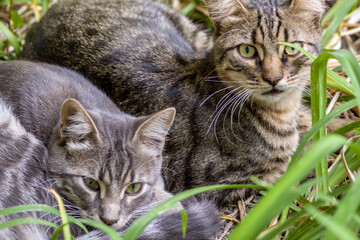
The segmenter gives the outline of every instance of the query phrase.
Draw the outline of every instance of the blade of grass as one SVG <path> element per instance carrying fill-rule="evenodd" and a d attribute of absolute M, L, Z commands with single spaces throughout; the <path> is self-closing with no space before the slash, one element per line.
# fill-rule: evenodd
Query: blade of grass
<path fill-rule="evenodd" d="M 40 21 L 40 13 L 38 9 L 38 4 L 37 6 L 36 0 L 32 0 L 32 5 L 36 21 L 36 22 Z"/>
<path fill-rule="evenodd" d="M 327 63 L 330 56 L 326 54 L 320 54 L 318 58 L 314 61 L 311 67 L 311 102 L 312 122 L 313 126 L 315 124 L 326 115 L 326 85 L 327 67 Z M 323 179 L 323 182 L 318 185 L 319 191 L 325 193 L 328 191 L 328 183 L 327 160 L 327 156 L 322 156 L 320 162 L 315 168 L 316 172 L 316 176 Z M 313 143 L 322 140 L 326 135 L 326 124 L 320 126 L 319 130 L 315 134 L 313 138 Z"/>
<path fill-rule="evenodd" d="M 189 15 L 190 11 L 191 12 L 200 4 L 201 0 L 195 0 L 193 1 L 188 4 L 183 8 L 181 9 L 180 13 L 186 16 Z"/>
<path fill-rule="evenodd" d="M 7 38 L 9 42 L 14 48 L 15 53 L 18 54 L 20 51 L 20 45 L 18 41 L 16 36 L 8 29 L 4 23 L 0 21 L 0 30 L 5 36 Z"/>
<path fill-rule="evenodd" d="M 333 238 L 329 238 L 329 236 L 322 238 L 327 240 L 332 239 L 339 239 L 354 240 L 358 240 L 355 233 L 354 233 L 348 228 L 344 222 L 340 222 L 334 221 L 334 218 L 331 219 L 331 217 L 324 214 L 319 211 L 315 208 L 310 205 L 305 208 L 305 210 L 321 223 L 321 225 L 326 227 L 329 232 L 335 237 Z"/>
<path fill-rule="evenodd" d="M 119 233 L 118 234 L 115 230 L 108 226 L 99 222 L 94 220 L 84 219 L 80 219 L 77 221 L 80 221 L 82 223 L 98 229 L 102 231 L 107 234 L 107 235 L 111 237 L 111 239 L 116 240 L 121 240 L 125 239 L 121 237 L 120 238 Z"/>
<path fill-rule="evenodd" d="M 357 193 L 360 188 L 360 174 L 356 179 L 351 185 L 344 197 L 340 201 L 341 203 L 334 216 L 332 219 L 331 224 L 327 225 L 328 230 L 327 239 L 336 239 L 340 230 L 339 229 L 335 233 L 333 225 L 342 226 L 340 227 L 347 230 L 347 228 L 360 205 L 360 195 Z M 327 222 L 323 222 L 324 224 L 328 224 Z M 344 239 L 352 239 L 346 237 Z M 347 236 L 346 234 L 342 236 Z M 356 234 L 355 236 L 357 236 L 357 232 Z"/>
<path fill-rule="evenodd" d="M 335 134 L 342 135 L 349 132 L 354 130 L 356 128 L 360 128 L 360 121 L 356 121 L 356 122 L 351 123 L 342 127 L 338 129 L 331 133 Z"/>
<path fill-rule="evenodd" d="M 335 187 L 346 179 L 348 175 L 345 169 L 342 164 L 340 164 L 330 172 L 329 184 L 330 188 L 334 188 Z M 358 155 L 354 154 L 352 158 L 347 158 L 347 163 L 351 171 L 353 171 L 360 167 L 360 158 Z"/>
<path fill-rule="evenodd" d="M 358 106 L 360 106 L 360 69 L 359 64 L 356 58 L 351 52 L 347 50 L 342 49 L 340 50 L 334 51 L 330 51 L 323 53 L 329 56 L 338 60 L 343 68 L 345 72 L 350 79 L 353 87 L 354 88 L 355 96 L 356 97 Z"/>
<path fill-rule="evenodd" d="M 133 222 L 126 232 L 123 236 L 124 239 L 129 240 L 135 240 L 140 234 L 147 225 L 154 219 L 162 213 L 168 210 L 177 208 L 179 207 L 175 204 L 185 199 L 200 193 L 208 191 L 225 189 L 244 188 L 265 189 L 264 187 L 255 185 L 239 184 L 235 185 L 218 185 L 201 187 L 194 189 L 189 190 L 182 192 L 167 200 L 160 204 L 156 207 L 150 211 Z"/>
<path fill-rule="evenodd" d="M 187 223 L 187 214 L 185 210 L 181 210 L 182 222 L 182 227 L 183 237 L 185 240 L 186 235 Z"/>
<path fill-rule="evenodd" d="M 290 166 L 298 161 L 305 147 L 322 125 L 326 124 L 328 122 L 332 119 L 344 112 L 356 106 L 357 104 L 356 100 L 354 99 L 334 109 L 328 114 L 314 125 L 313 126 L 305 135 L 301 141 L 297 149 L 292 158 L 292 161 L 290 162 Z"/>
<path fill-rule="evenodd" d="M 60 212 L 56 209 L 47 205 L 37 204 L 30 204 L 26 205 L 20 205 L 7 208 L 3 209 L 0 210 L 0 216 L 8 215 L 13 214 L 27 212 L 39 211 L 43 212 L 47 212 L 55 215 L 60 217 Z M 88 231 L 84 225 L 76 219 L 68 215 L 69 221 L 78 225 L 87 233 Z"/>
<path fill-rule="evenodd" d="M 357 2 L 357 0 L 341 0 L 337 2 L 339 3 L 334 5 L 334 10 L 330 11 L 329 16 L 333 16 L 333 19 L 330 25 L 324 32 L 322 40 L 322 48 L 324 48 L 328 42 L 329 42 L 333 35 L 338 29 L 340 24 L 349 11 L 352 9 Z M 326 18 L 323 22 L 328 20 L 328 18 Z M 336 11 L 336 14 L 333 13 Z"/>
<path fill-rule="evenodd" d="M 291 191 L 291 189 L 311 171 L 316 164 L 318 164 L 320 158 L 329 154 L 333 151 L 337 149 L 345 143 L 346 139 L 342 137 L 333 135 L 335 136 L 328 136 L 313 145 L 303 156 L 300 160 L 293 164 L 274 186 L 268 191 L 267 195 L 263 197 L 249 213 L 247 217 L 238 225 L 228 239 L 231 240 L 239 239 L 246 240 L 255 239 L 258 235 L 270 222 L 279 213 L 299 196 L 298 192 Z"/>
<path fill-rule="evenodd" d="M 65 208 L 63 202 L 61 198 L 54 189 L 50 189 L 49 191 L 54 195 L 58 203 L 59 210 L 61 219 L 63 224 L 67 224 L 63 228 L 64 239 L 67 240 L 71 240 L 71 237 L 70 228 L 68 224 L 69 222 L 67 216 Z"/>
<path fill-rule="evenodd" d="M 67 224 L 64 224 L 58 227 L 53 233 L 49 240 L 56 240 L 61 231 L 63 231 L 64 227 L 68 225 L 69 225 L 69 223 L 65 223 Z M 71 238 L 73 239 L 74 238 L 71 234 Z"/>
<path fill-rule="evenodd" d="M 52 213 L 52 214 L 60 216 L 60 214 L 58 210 L 49 206 L 40 204 L 32 204 L 30 205 L 23 205 L 15 206 L 3 209 L 0 210 L 0 216 L 1 216 L 18 213 L 30 211 L 42 211 Z"/>
<path fill-rule="evenodd" d="M 273 239 L 278 235 L 279 235 L 287 229 L 288 229 L 294 226 L 300 222 L 302 221 L 300 220 L 306 216 L 306 214 L 305 210 L 301 210 L 301 211 L 295 214 L 288 218 L 283 222 L 269 230 L 263 236 L 258 239 L 261 240 L 269 240 Z"/>
<path fill-rule="evenodd" d="M 340 62 L 349 78 L 350 78 L 355 91 L 355 95 L 357 103 L 360 107 L 360 69 L 357 60 L 353 54 L 346 50 L 339 50 L 335 51 L 327 51 L 319 55 L 319 57 L 314 61 L 312 65 L 311 76 L 311 84 L 312 94 L 311 98 L 312 110 L 312 115 L 313 125 L 325 116 L 326 104 L 326 85 L 327 67 L 327 63 L 330 58 L 335 58 Z M 327 159 L 323 158 L 320 163 L 316 168 L 316 175 L 324 179 L 323 183 L 319 184 L 319 190 L 325 194 L 329 189 L 328 170 L 328 166 Z M 313 140 L 315 142 L 323 138 L 326 134 L 325 124 L 319 128 L 321 129 L 314 135 Z"/>
<path fill-rule="evenodd" d="M 43 13 L 46 13 L 49 7 L 50 0 L 42 0 L 42 9 Z"/>
<path fill-rule="evenodd" d="M 57 225 L 53 223 L 42 219 L 34 218 L 20 218 L 18 219 L 13 219 L 1 224 L 0 225 L 0 229 L 3 229 L 12 227 L 25 224 L 39 224 L 55 228 L 59 227 Z"/>

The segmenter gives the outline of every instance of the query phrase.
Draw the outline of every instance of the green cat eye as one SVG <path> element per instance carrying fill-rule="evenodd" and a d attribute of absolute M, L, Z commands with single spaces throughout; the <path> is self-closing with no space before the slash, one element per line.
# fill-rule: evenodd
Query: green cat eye
<path fill-rule="evenodd" d="M 256 54 L 256 50 L 255 47 L 249 45 L 243 44 L 239 46 L 238 51 L 242 57 L 247 58 L 254 58 Z"/>
<path fill-rule="evenodd" d="M 86 177 L 82 179 L 85 181 L 83 182 L 87 185 L 86 186 L 95 191 L 98 191 L 100 189 L 100 185 L 99 184 L 95 179 Z"/>
<path fill-rule="evenodd" d="M 134 183 L 132 184 L 131 184 L 127 187 L 125 192 L 128 194 L 135 194 L 139 192 L 140 192 L 140 191 L 142 187 L 142 183 Z"/>
<path fill-rule="evenodd" d="M 285 53 L 290 56 L 295 56 L 299 54 L 300 52 L 301 51 L 293 47 L 287 46 L 285 48 Z M 302 43 L 298 42 L 294 42 L 296 43 L 292 43 L 301 47 L 302 47 Z"/>

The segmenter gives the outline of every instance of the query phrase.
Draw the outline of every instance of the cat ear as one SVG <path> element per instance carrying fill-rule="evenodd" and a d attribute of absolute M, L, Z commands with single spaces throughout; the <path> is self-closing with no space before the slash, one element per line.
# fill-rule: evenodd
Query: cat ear
<path fill-rule="evenodd" d="M 148 150 L 153 151 L 160 154 L 163 149 L 165 142 L 166 136 L 171 127 L 174 120 L 175 114 L 176 112 L 174 108 L 168 108 L 154 115 L 149 118 L 143 123 L 140 126 L 135 133 L 133 140 L 134 142 L 145 146 Z"/>
<path fill-rule="evenodd" d="M 249 12 L 248 11 L 241 1 L 242 0 L 208 0 L 207 2 L 206 0 L 206 5 L 209 11 L 210 18 L 215 28 L 215 29 L 219 27 L 221 22 L 223 25 L 225 20 L 226 23 L 226 19 L 230 17 L 235 15 L 238 16 L 245 15 Z"/>
<path fill-rule="evenodd" d="M 77 100 L 73 99 L 67 99 L 63 104 L 61 108 L 60 117 L 60 125 L 59 132 L 61 140 L 66 143 L 68 148 L 80 150 L 81 149 L 88 148 L 91 140 L 100 140 L 99 134 L 95 124 L 90 116 L 84 108 Z"/>
<path fill-rule="evenodd" d="M 324 0 L 291 0 L 290 8 L 294 14 L 303 14 L 307 15 L 308 18 L 317 18 L 322 17 L 322 16 L 325 12 L 325 4 Z"/>

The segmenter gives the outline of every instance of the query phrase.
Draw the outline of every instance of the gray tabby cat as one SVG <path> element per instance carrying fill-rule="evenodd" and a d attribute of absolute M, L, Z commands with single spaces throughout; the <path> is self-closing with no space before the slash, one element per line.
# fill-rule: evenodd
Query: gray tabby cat
<path fill-rule="evenodd" d="M 1 171 L 0 186 L 0 207 L 4 208 L 21 204 L 41 203 L 56 206 L 56 202 L 46 189 L 53 187 L 65 198 L 70 215 L 96 220 L 111 226 L 121 234 L 133 221 L 172 195 L 164 190 L 161 176 L 162 152 L 166 136 L 174 119 L 175 111 L 172 107 L 149 117 L 133 117 L 122 112 L 99 90 L 80 75 L 68 69 L 46 64 L 38 64 L 22 61 L 0 62 L 0 167 Z M 188 213 L 188 239 L 207 239 L 218 229 L 219 221 L 214 213 L 214 207 L 207 202 L 202 203 L 194 201 L 184 202 L 183 206 Z M 163 214 L 150 225 L 139 239 L 182 239 L 181 215 L 179 210 Z M 30 227 L 0 230 L 0 239 L 35 239 L 49 239 L 51 232 L 41 227 Z M 30 213 L 17 215 L 22 216 L 42 217 L 56 222 L 60 219 L 47 215 Z M 73 234 L 78 237 L 82 232 L 74 228 Z M 90 234 L 102 237 L 96 231 Z M 86 235 L 80 239 L 91 239 Z M 7 106 L 13 107 L 11 113 Z M 38 236 L 33 238 L 31 232 Z M 102 239 L 108 238 L 103 234 Z"/>
<path fill-rule="evenodd" d="M 80 71 L 110 96 L 120 108 L 132 114 L 141 115 L 170 106 L 175 106 L 179 112 L 165 149 L 164 176 L 167 189 L 173 192 L 209 184 L 251 183 L 250 175 L 269 183 L 275 182 L 287 168 L 289 158 L 294 152 L 301 136 L 311 125 L 311 118 L 301 105 L 302 90 L 308 79 L 311 61 L 294 48 L 276 45 L 277 42 L 290 42 L 301 46 L 315 56 L 320 52 L 321 31 L 320 20 L 324 11 L 324 1 L 317 0 L 207 0 L 207 4 L 214 29 L 213 39 L 183 16 L 156 2 L 139 0 L 103 0 L 71 1 L 67 0 L 53 6 L 40 22 L 34 26 L 27 36 L 23 54 L 25 58 L 63 65 Z M 213 194 L 220 205 L 234 202 L 252 192 L 243 189 L 220 191 Z"/>

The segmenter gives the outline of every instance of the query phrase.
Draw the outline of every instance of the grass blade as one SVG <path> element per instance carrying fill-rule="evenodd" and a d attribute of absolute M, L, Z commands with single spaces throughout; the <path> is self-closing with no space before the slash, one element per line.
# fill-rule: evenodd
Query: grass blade
<path fill-rule="evenodd" d="M 0 21 L 0 30 L 5 36 L 8 40 L 10 44 L 14 47 L 14 50 L 16 54 L 19 54 L 20 50 L 20 45 L 16 36 L 8 29 L 4 23 Z"/>
<path fill-rule="evenodd" d="M 178 208 L 179 207 L 175 204 L 185 199 L 200 193 L 208 191 L 224 189 L 243 188 L 265 189 L 266 188 L 261 186 L 255 185 L 239 184 L 237 185 L 218 185 L 201 187 L 194 189 L 188 190 L 180 193 L 158 205 L 158 206 L 136 220 L 131 225 L 123 236 L 124 239 L 129 240 L 135 240 L 149 223 L 158 216 L 165 211 Z"/>
<path fill-rule="evenodd" d="M 346 226 L 350 224 L 356 212 L 360 205 L 360 196 L 358 192 L 360 188 L 360 175 L 356 178 L 355 182 L 352 183 L 350 188 L 345 195 L 341 200 L 341 203 L 333 218 L 331 222 L 331 226 L 329 223 L 328 227 L 329 233 L 328 231 L 327 239 L 336 239 L 336 236 L 338 236 L 337 232 L 332 231 L 334 228 L 333 224 L 334 225 L 342 226 L 343 229 L 347 229 Z M 341 239 L 355 239 L 353 238 L 349 238 L 345 237 Z M 342 235 L 345 236 L 349 236 L 347 235 Z M 349 232 L 351 233 L 350 229 Z"/>
<path fill-rule="evenodd" d="M 182 226 L 183 238 L 187 237 L 186 236 L 187 222 L 187 214 L 185 210 L 181 210 L 182 222 Z"/>
<path fill-rule="evenodd" d="M 0 210 L 0 216 L 8 215 L 18 213 L 30 211 L 42 211 L 51 213 L 55 215 L 60 216 L 60 214 L 58 210 L 49 206 L 40 204 L 31 204 L 29 205 L 23 205 L 15 206 L 3 209 Z"/>
<path fill-rule="evenodd" d="M 3 229 L 12 227 L 25 224 L 39 224 L 55 228 L 59 227 L 57 225 L 53 223 L 42 219 L 32 218 L 20 218 L 18 219 L 13 219 L 1 224 L 0 225 L 0 229 Z"/>
<path fill-rule="evenodd" d="M 326 54 L 321 54 L 313 63 L 311 67 L 311 101 L 312 123 L 313 125 L 317 123 L 320 119 L 324 118 L 326 111 L 326 85 L 327 67 L 327 63 L 330 56 Z M 327 156 L 322 156 L 322 157 L 319 163 L 315 168 L 316 172 L 316 176 L 323 179 L 323 182 L 319 184 L 319 190 L 324 193 L 328 191 L 328 183 L 327 160 Z M 326 124 L 319 126 L 319 129 L 312 139 L 314 143 L 323 139 L 326 135 Z"/>
<path fill-rule="evenodd" d="M 58 202 L 58 205 L 61 219 L 63 224 L 67 224 L 63 227 L 64 239 L 67 240 L 71 240 L 71 236 L 69 224 L 67 223 L 69 223 L 66 212 L 63 202 L 61 198 L 56 192 L 54 189 L 50 189 L 49 191 L 53 194 Z"/>
<path fill-rule="evenodd" d="M 250 240 L 255 239 L 258 235 L 270 222 L 278 214 L 287 206 L 299 196 L 300 194 L 290 190 L 301 180 L 318 164 L 320 158 L 329 154 L 333 151 L 337 149 L 345 143 L 346 139 L 342 137 L 333 135 L 334 136 L 328 136 L 313 145 L 304 155 L 301 159 L 291 166 L 290 166 L 288 170 L 280 179 L 258 203 L 249 213 L 247 217 L 238 225 L 228 239 L 231 240 L 239 239 L 246 240 Z"/>
<path fill-rule="evenodd" d="M 94 227 L 102 231 L 107 234 L 107 235 L 111 237 L 111 239 L 116 240 L 122 240 L 123 238 L 119 236 L 119 235 L 115 230 L 108 226 L 104 224 L 94 220 L 84 219 L 79 219 L 78 221 L 84 224 L 88 225 L 92 227 Z"/>
<path fill-rule="evenodd" d="M 325 31 L 323 35 L 321 47 L 324 48 L 328 42 L 329 42 L 333 35 L 338 29 L 340 24 L 349 11 L 350 11 L 357 2 L 357 0 L 342 0 L 338 1 L 338 4 L 335 4 L 334 9 L 328 14 L 330 14 L 323 22 L 327 21 L 330 16 L 334 17 L 330 25 Z"/>
<path fill-rule="evenodd" d="M 358 240 L 358 239 L 354 233 L 343 223 L 335 222 L 333 218 L 332 220 L 331 217 L 324 214 L 320 212 L 315 208 L 310 205 L 305 208 L 307 212 L 314 216 L 314 218 L 318 220 L 321 224 L 327 228 L 329 232 L 330 232 L 335 236 L 339 238 L 334 238 L 333 239 L 339 239 L 354 240 Z M 328 237 L 324 237 L 323 239 L 328 239 L 326 240 L 332 239 Z"/>
<path fill-rule="evenodd" d="M 332 119 L 344 112 L 356 106 L 357 104 L 355 99 L 352 100 L 338 107 L 333 110 L 323 118 L 314 125 L 313 126 L 305 135 L 301 141 L 297 149 L 292 158 L 292 160 L 289 165 L 295 164 L 300 158 L 301 154 L 303 151 L 307 143 L 310 141 L 317 131 L 319 131 L 320 127 L 328 122 Z"/>

